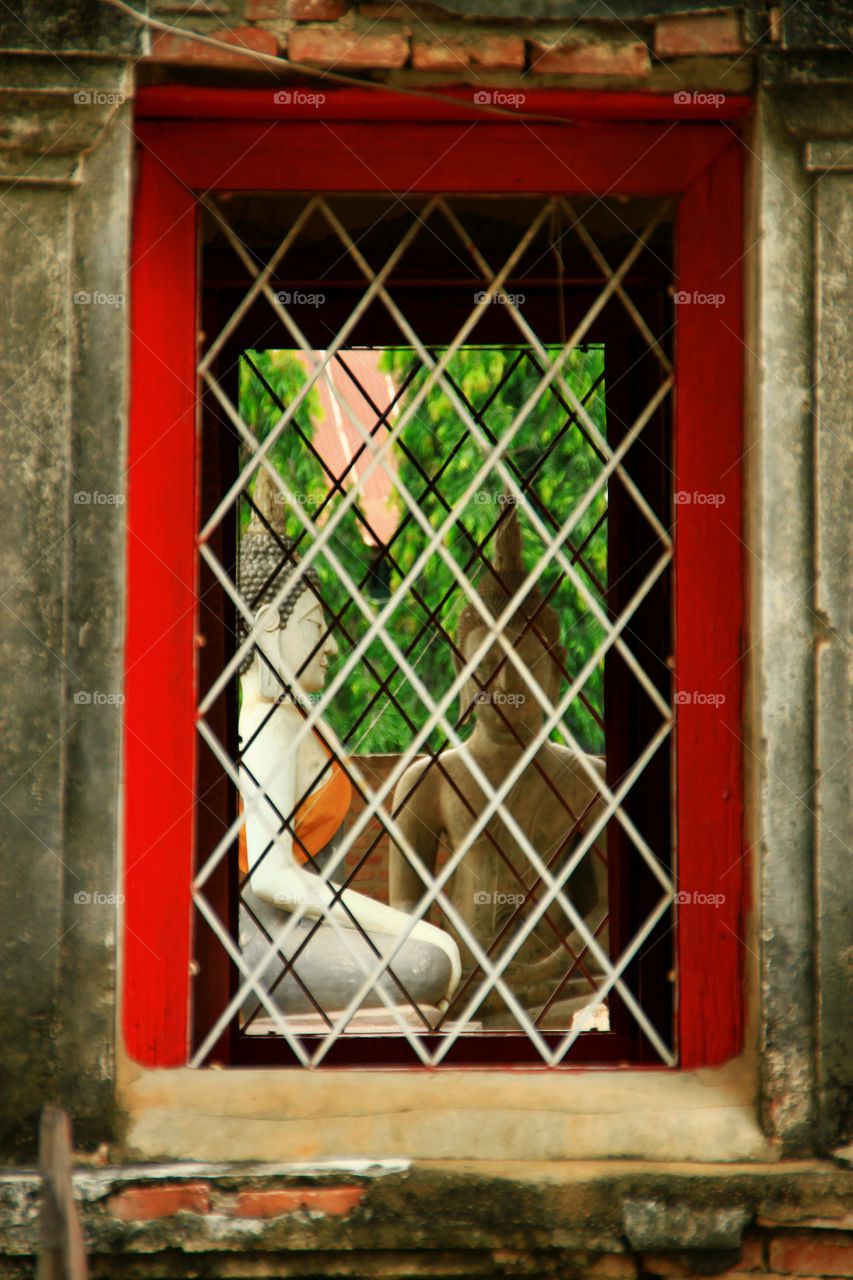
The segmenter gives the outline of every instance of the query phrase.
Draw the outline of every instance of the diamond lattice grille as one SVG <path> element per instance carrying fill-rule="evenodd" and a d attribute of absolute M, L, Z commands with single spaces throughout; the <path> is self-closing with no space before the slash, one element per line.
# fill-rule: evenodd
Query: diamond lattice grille
<path fill-rule="evenodd" d="M 589 1028 L 610 1026 L 617 1006 L 663 1062 L 674 1061 L 668 1035 L 646 1009 L 631 974 L 645 948 L 663 937 L 674 894 L 667 824 L 656 839 L 644 818 L 643 787 L 664 768 L 672 721 L 665 645 L 656 649 L 638 620 L 653 607 L 668 576 L 672 553 L 666 509 L 641 479 L 665 467 L 658 436 L 674 381 L 659 313 L 650 316 L 643 270 L 666 272 L 659 245 L 671 211 L 665 203 L 618 207 L 540 198 L 501 203 L 434 196 L 419 202 L 290 197 L 286 210 L 260 200 L 207 202 L 209 237 L 245 287 L 199 364 L 206 396 L 233 447 L 234 468 L 204 514 L 198 551 L 234 633 L 230 651 L 200 693 L 198 734 L 240 803 L 200 859 L 193 900 L 232 969 L 231 997 L 198 1036 L 194 1063 L 205 1062 L 224 1031 L 280 1037 L 303 1066 L 320 1066 L 348 1036 L 382 1033 L 400 1037 L 423 1064 L 440 1065 L 467 1038 L 509 1031 L 525 1038 L 547 1065 L 558 1065 Z M 212 889 L 227 870 L 238 886 L 237 910 L 228 917 Z M 631 335 L 621 367 L 608 358 L 614 313 Z M 428 306 L 430 285 L 451 300 L 444 316 Z M 303 274 L 320 245 L 326 266 L 322 278 Z M 226 732 L 223 701 L 239 712 L 239 736 Z M 617 506 L 623 545 L 615 557 L 610 531 Z M 345 823 L 338 821 L 347 782 L 355 796 Z M 643 901 L 629 911 L 613 898 L 635 891 Z M 390 885 L 375 878 L 390 849 Z M 642 719 L 642 732 L 622 733 L 632 716 Z"/>

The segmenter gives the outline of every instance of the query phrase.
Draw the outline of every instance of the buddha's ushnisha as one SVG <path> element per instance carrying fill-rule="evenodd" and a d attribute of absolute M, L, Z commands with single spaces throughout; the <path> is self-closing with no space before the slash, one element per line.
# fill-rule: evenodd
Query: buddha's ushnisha
<path fill-rule="evenodd" d="M 324 875 L 350 805 L 351 789 L 344 765 L 331 758 L 319 732 L 306 733 L 304 696 L 319 692 L 338 646 L 325 618 L 317 573 L 302 568 L 292 543 L 285 537 L 285 513 L 275 481 L 262 470 L 252 495 L 256 513 L 241 540 L 237 583 L 254 623 L 254 643 L 241 666 L 240 761 L 245 823 L 241 925 L 241 948 L 252 966 L 267 958 L 261 981 L 282 1013 L 343 1010 L 381 954 L 386 956 L 413 922 L 411 916 L 350 889 L 341 889 Z M 380 985 L 395 1003 L 406 1005 L 403 991 L 420 1005 L 437 1006 L 451 994 L 458 980 L 460 964 L 457 946 L 447 933 L 426 922 L 417 921 L 390 965 L 399 983 L 385 973 Z M 269 945 L 294 913 L 302 918 L 276 950 Z M 381 996 L 373 989 L 362 1002 L 362 1007 L 382 1006 Z M 275 596 L 292 581 L 278 606 Z"/>
<path fill-rule="evenodd" d="M 393 801 L 398 824 L 431 874 L 441 846 L 458 850 L 488 805 L 490 798 L 473 773 L 476 765 L 497 791 L 522 755 L 538 737 L 541 743 L 502 803 L 525 838 L 521 839 L 497 813 L 474 839 L 444 888 L 447 896 L 481 947 L 495 963 L 511 944 L 545 893 L 524 846 L 527 841 L 556 878 L 600 809 L 600 797 L 576 753 L 545 735 L 543 706 L 557 705 L 565 664 L 558 616 L 534 583 L 516 607 L 500 632 L 520 660 L 519 671 L 497 639 L 487 648 L 460 692 L 461 720 L 474 717 L 474 729 L 464 746 L 441 753 L 441 768 L 427 759 L 411 766 L 400 781 Z M 563 983 L 583 945 L 569 917 L 555 901 L 515 952 L 503 977 L 522 1006 L 535 1017 L 547 1007 L 542 1026 L 569 1026 L 574 1012 L 592 999 L 597 978 L 589 957 L 568 983 Z M 522 557 L 521 533 L 516 506 L 507 495 L 499 522 L 493 564 L 484 569 L 475 590 L 493 627 L 529 576 Z M 591 850 L 564 883 L 566 897 L 594 933 L 606 913 L 605 867 Z M 491 629 L 481 611 L 470 599 L 460 614 L 453 657 L 458 672 L 482 646 Z M 392 847 L 390 863 L 391 904 L 408 911 L 424 890 L 421 878 L 402 848 Z M 518 1025 L 499 994 L 492 992 L 475 1016 L 495 1029 Z M 447 925 L 462 949 L 464 978 L 475 969 L 475 958 L 462 933 Z M 602 760 L 586 756 L 585 764 L 603 779 Z M 481 976 L 457 997 L 461 1007 L 476 988 Z"/>

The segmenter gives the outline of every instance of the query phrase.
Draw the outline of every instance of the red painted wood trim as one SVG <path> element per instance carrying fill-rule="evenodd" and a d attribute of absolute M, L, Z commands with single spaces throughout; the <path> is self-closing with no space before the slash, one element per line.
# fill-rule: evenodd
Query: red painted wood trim
<path fill-rule="evenodd" d="M 741 149 L 734 143 L 681 201 L 678 222 L 678 289 L 691 300 L 677 306 L 676 367 L 675 491 L 691 498 L 675 505 L 675 570 L 676 690 L 687 701 L 676 707 L 678 890 L 689 899 L 680 905 L 677 946 L 680 1002 L 680 1063 L 685 1068 L 720 1063 L 737 1053 L 742 1045 L 745 852 L 743 841 L 743 749 L 741 729 L 744 584 L 742 529 L 743 396 L 742 285 L 743 226 Z M 722 902 L 704 902 L 700 895 L 724 897 Z M 722 700 L 718 706 L 696 698 Z"/>
<path fill-rule="evenodd" d="M 248 121 L 231 123 L 141 122 L 140 139 L 194 190 L 292 190 L 428 192 L 432 191 L 521 192 L 651 195 L 687 190 L 732 139 L 728 130 L 688 124 L 613 125 L 585 124 L 579 126 L 453 123 L 382 125 L 381 147 L 377 145 L 376 125 L 368 123 L 319 124 L 315 121 L 273 124 Z"/>
<path fill-rule="evenodd" d="M 367 88 L 338 88 L 306 76 L 301 92 L 323 95 L 323 103 L 301 100 L 275 101 L 282 88 L 244 90 L 192 87 L 179 85 L 141 86 L 136 93 L 137 118 L 187 118 L 199 120 L 306 120 L 375 121 L 401 120 L 443 121 L 452 120 L 496 122 L 496 116 L 479 108 L 473 98 L 484 86 L 439 88 L 429 91 L 445 97 L 445 101 Z M 701 94 L 685 103 L 674 94 L 626 93 L 532 89 L 523 87 L 524 101 L 518 109 L 523 114 L 557 115 L 570 120 L 633 121 L 680 120 L 689 123 L 741 119 L 751 111 L 754 103 L 748 96 Z M 710 101 L 717 96 L 725 97 L 723 102 Z M 516 90 L 503 87 L 500 92 L 510 93 Z M 282 87 L 292 93 L 293 84 Z"/>
<path fill-rule="evenodd" d="M 163 1066 L 187 1062 L 194 798 L 195 697 L 194 652 L 196 556 L 195 463 L 196 382 L 195 367 L 196 298 L 195 201 L 191 194 L 142 148 L 139 159 L 131 270 L 131 401 L 128 476 L 128 598 L 125 694 L 124 1038 L 127 1051 L 137 1063 Z"/>
<path fill-rule="evenodd" d="M 742 226 L 741 157 L 730 130 L 694 125 L 535 127 L 498 124 L 383 126 L 379 147 L 375 128 L 359 125 L 165 124 L 140 124 L 141 152 L 134 237 L 128 637 L 127 641 L 124 1031 L 130 1056 L 147 1065 L 175 1065 L 187 1061 L 194 777 L 195 427 L 196 248 L 192 188 L 373 190 L 580 191 L 639 193 L 685 192 L 679 215 L 678 287 L 690 294 L 723 294 L 719 307 L 694 301 L 677 309 L 676 491 L 723 494 L 722 506 L 696 503 L 675 508 L 676 674 L 678 691 L 725 697 L 720 708 L 696 703 L 679 709 L 676 754 L 681 892 L 726 895 L 719 906 L 692 902 L 683 908 L 678 933 L 680 1062 L 685 1067 L 721 1062 L 741 1049 L 744 861 L 742 856 L 741 639 L 744 588 L 741 543 L 742 364 Z"/>

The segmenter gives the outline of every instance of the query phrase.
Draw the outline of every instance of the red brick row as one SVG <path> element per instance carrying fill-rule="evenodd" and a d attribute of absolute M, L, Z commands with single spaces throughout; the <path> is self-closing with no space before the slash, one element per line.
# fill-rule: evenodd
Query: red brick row
<path fill-rule="evenodd" d="M 270 1218 L 306 1210 L 311 1212 L 333 1216 L 343 1216 L 355 1209 L 364 1197 L 366 1188 L 356 1185 L 274 1188 L 241 1191 L 222 1210 L 230 1216 L 244 1218 Z M 170 1217 L 181 1212 L 205 1215 L 211 1213 L 211 1187 L 205 1182 L 187 1182 L 149 1187 L 130 1187 L 112 1196 L 107 1204 L 110 1212 L 122 1221 L 148 1221 Z"/>
<path fill-rule="evenodd" d="M 512 31 L 473 31 L 422 21 L 408 5 L 372 3 L 360 6 L 358 28 L 345 0 L 245 0 L 245 25 L 210 32 L 216 39 L 254 53 L 279 54 L 294 62 L 329 69 L 351 70 L 412 68 L 421 71 L 529 71 L 533 73 L 633 80 L 644 78 L 652 69 L 650 49 L 641 39 L 627 37 L 602 38 L 576 26 L 568 32 L 555 30 L 554 37 L 526 40 Z M 663 18 L 655 23 L 651 45 L 656 59 L 702 56 L 734 56 L 745 50 L 739 15 L 734 10 L 721 13 Z M 247 57 L 165 32 L 155 36 L 150 57 L 154 61 L 246 66 Z"/>

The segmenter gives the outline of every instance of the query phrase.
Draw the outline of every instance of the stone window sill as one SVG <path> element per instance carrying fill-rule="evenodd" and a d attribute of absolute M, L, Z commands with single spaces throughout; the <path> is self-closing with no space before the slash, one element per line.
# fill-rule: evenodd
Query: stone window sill
<path fill-rule="evenodd" d="M 119 1105 L 126 1115 L 125 1152 L 131 1158 L 154 1159 L 305 1160 L 372 1157 L 424 1160 L 593 1160 L 607 1158 L 717 1162 L 777 1160 L 778 1150 L 762 1133 L 756 1115 L 754 1070 L 745 1058 L 719 1068 L 682 1072 L 660 1070 L 494 1071 L 452 1072 L 248 1070 L 144 1069 L 125 1061 L 119 1076 Z"/>

